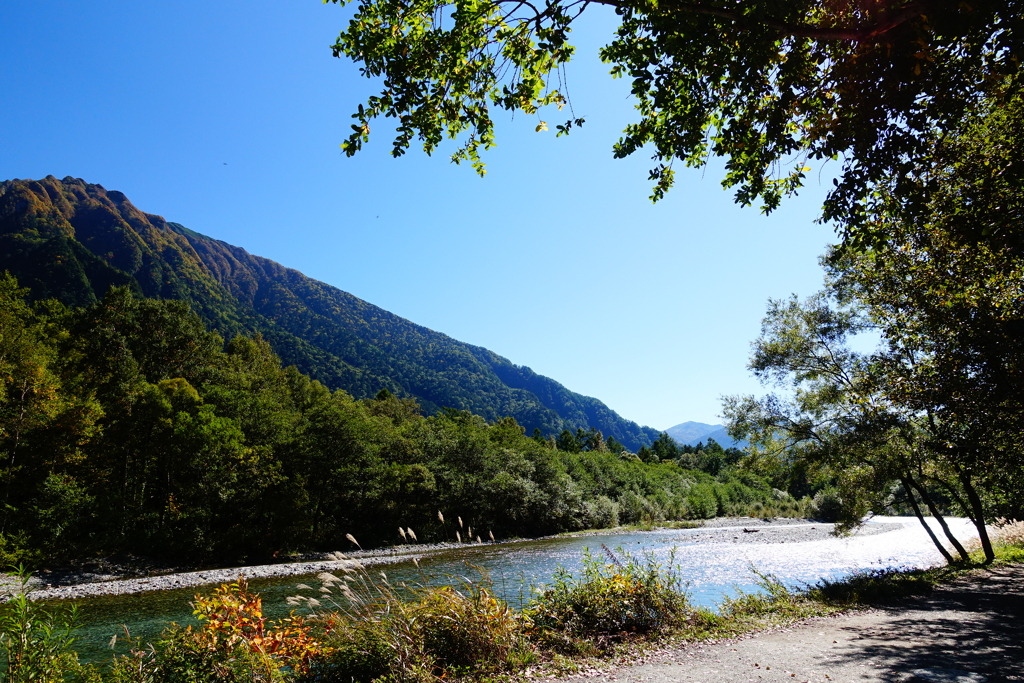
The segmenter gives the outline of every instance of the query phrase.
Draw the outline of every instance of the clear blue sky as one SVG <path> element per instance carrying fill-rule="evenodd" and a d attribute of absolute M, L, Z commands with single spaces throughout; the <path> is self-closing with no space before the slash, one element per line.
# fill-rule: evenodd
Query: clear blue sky
<path fill-rule="evenodd" d="M 612 80 L 595 55 L 610 36 L 615 16 L 599 9 L 573 33 L 580 52 L 568 72 L 573 109 L 588 122 L 566 139 L 534 131 L 538 118 L 500 116 L 497 148 L 487 155 L 488 177 L 416 150 L 398 160 L 390 157 L 390 125 L 378 123 L 368 148 L 351 160 L 340 152 L 355 106 L 376 90 L 353 63 L 333 58 L 329 48 L 351 10 L 310 0 L 232 0 L 147 3 L 107 0 L 13 0 L 5 4 L 0 30 L 0 179 L 75 176 L 125 193 L 136 206 L 304 272 L 422 325 L 487 348 L 609 405 L 625 417 L 661 429 L 689 420 L 719 422 L 720 395 L 760 391 L 744 366 L 768 299 L 813 293 L 822 283 L 817 258 L 835 237 L 829 227 L 813 224 L 824 190 L 814 169 L 812 185 L 770 217 L 736 206 L 720 185 L 720 165 L 677 172 L 677 188 L 656 205 L 649 202 L 648 157 L 614 161 L 609 148 L 632 115 L 627 82 Z M 553 126 L 568 116 L 549 111 L 541 116 Z"/>

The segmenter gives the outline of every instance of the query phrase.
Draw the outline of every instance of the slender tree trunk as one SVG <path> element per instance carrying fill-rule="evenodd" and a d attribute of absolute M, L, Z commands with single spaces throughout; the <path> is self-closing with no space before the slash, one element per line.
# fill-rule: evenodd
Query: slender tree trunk
<path fill-rule="evenodd" d="M 944 517 L 934 504 L 924 487 L 917 484 L 913 479 L 908 477 L 908 479 L 914 486 L 927 506 L 931 514 L 937 521 L 942 529 L 944 534 L 958 552 L 964 562 L 969 561 L 969 555 L 964 547 L 952 533 Z"/>
<path fill-rule="evenodd" d="M 909 501 L 915 514 L 936 547 L 942 555 L 948 564 L 952 564 L 954 561 L 952 556 L 944 546 L 931 528 L 927 523 L 914 496 L 914 490 L 906 477 L 902 477 L 901 482 L 908 496 Z"/>
<path fill-rule="evenodd" d="M 967 472 L 958 466 L 958 475 L 974 514 L 972 519 L 978 532 L 979 536 L 985 556 L 985 564 L 989 564 L 994 561 L 995 557 L 993 548 L 986 528 L 983 505 L 977 492 L 973 485 Z"/>
<path fill-rule="evenodd" d="M 14 473 L 17 451 L 20 444 L 20 438 L 26 417 L 26 398 L 31 388 L 26 380 L 23 385 L 19 398 L 20 404 L 20 409 L 16 427 L 14 431 L 14 439 L 10 454 L 4 494 L 3 507 L 3 518 L 0 524 L 0 534 L 6 533 L 6 529 L 10 507 L 9 503 Z"/>

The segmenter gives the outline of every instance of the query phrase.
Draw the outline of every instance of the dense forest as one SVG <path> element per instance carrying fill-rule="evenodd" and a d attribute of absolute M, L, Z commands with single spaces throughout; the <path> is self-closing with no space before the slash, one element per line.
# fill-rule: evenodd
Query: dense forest
<path fill-rule="evenodd" d="M 57 179 L 51 176 L 40 180 L 13 180 L 0 183 L 0 271 L 9 270 L 37 301 L 53 297 L 69 307 L 94 305 L 113 286 L 124 286 L 140 296 L 186 301 L 208 327 L 226 339 L 259 334 L 282 360 L 333 390 L 342 389 L 355 398 L 372 398 L 383 388 L 401 398 L 415 399 L 427 414 L 437 414 L 444 406 L 468 411 L 492 421 L 509 415 L 529 430 L 556 435 L 565 429 L 596 428 L 633 451 L 652 443 L 659 432 L 624 419 L 597 399 L 576 394 L 558 383 L 483 348 L 465 344 L 411 322 L 301 273 L 135 208 L 123 194 L 73 178 Z"/>
<path fill-rule="evenodd" d="M 263 337 L 238 336 L 226 343 L 181 301 L 138 298 L 128 286 L 116 287 L 94 304 L 70 308 L 52 299 L 34 302 L 8 273 L 0 283 L 0 560 L 37 562 L 100 553 L 130 552 L 203 562 L 255 560 L 296 551 L 345 547 L 345 533 L 357 533 L 364 545 L 403 542 L 399 529 L 411 530 L 420 541 L 526 536 L 671 518 L 703 518 L 752 506 L 797 505 L 788 495 L 734 466 L 743 453 L 712 444 L 680 448 L 666 434 L 636 454 L 596 429 L 563 430 L 559 436 L 528 435 L 512 416 L 490 421 L 462 410 L 445 409 L 426 417 L 417 401 L 380 390 L 374 398 L 358 400 L 342 389 L 333 391 L 281 361 Z"/>

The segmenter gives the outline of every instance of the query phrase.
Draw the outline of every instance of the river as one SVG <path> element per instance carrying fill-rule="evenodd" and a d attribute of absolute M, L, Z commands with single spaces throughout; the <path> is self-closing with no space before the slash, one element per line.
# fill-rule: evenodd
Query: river
<path fill-rule="evenodd" d="M 584 550 L 602 554 L 602 545 L 634 554 L 650 553 L 664 563 L 674 554 L 674 568 L 686 582 L 692 603 L 713 607 L 738 590 L 757 591 L 755 571 L 774 574 L 788 585 L 812 584 L 823 578 L 840 578 L 856 571 L 894 567 L 923 567 L 938 564 L 942 559 L 916 519 L 876 517 L 865 525 L 864 532 L 845 538 L 827 537 L 828 525 L 811 523 L 758 526 L 739 520 L 714 529 L 665 529 L 545 539 L 512 543 L 473 545 L 435 552 L 421 559 L 418 569 L 410 560 L 370 568 L 373 573 L 384 571 L 393 585 L 403 581 L 443 582 L 462 575 L 476 581 L 480 570 L 489 575 L 497 592 L 513 605 L 520 605 L 533 589 L 550 581 L 559 565 L 572 572 L 580 569 Z M 100 662 L 111 658 L 111 636 L 120 636 L 114 651 L 125 652 L 124 627 L 136 638 L 148 643 L 169 623 L 196 624 L 189 603 L 198 591 L 194 588 L 86 599 L 77 602 L 82 625 L 76 647 L 84 661 Z M 297 593 L 297 583 L 318 584 L 313 576 L 291 576 L 282 578 L 251 580 L 250 587 L 262 594 L 265 614 L 274 619 L 291 611 L 284 599 Z M 971 536 L 969 521 L 953 520 L 954 531 L 963 539 Z"/>

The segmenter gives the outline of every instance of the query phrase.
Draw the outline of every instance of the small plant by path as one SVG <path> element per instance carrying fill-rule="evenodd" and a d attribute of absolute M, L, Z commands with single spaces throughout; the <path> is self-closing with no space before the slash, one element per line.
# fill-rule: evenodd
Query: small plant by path
<path fill-rule="evenodd" d="M 87 678 L 91 672 L 79 664 L 77 655 L 72 649 L 77 616 L 74 607 L 48 607 L 30 600 L 30 574 L 22 565 L 13 569 L 19 582 L 0 607 L 0 678 L 5 683 L 55 683 L 74 678 Z"/>

